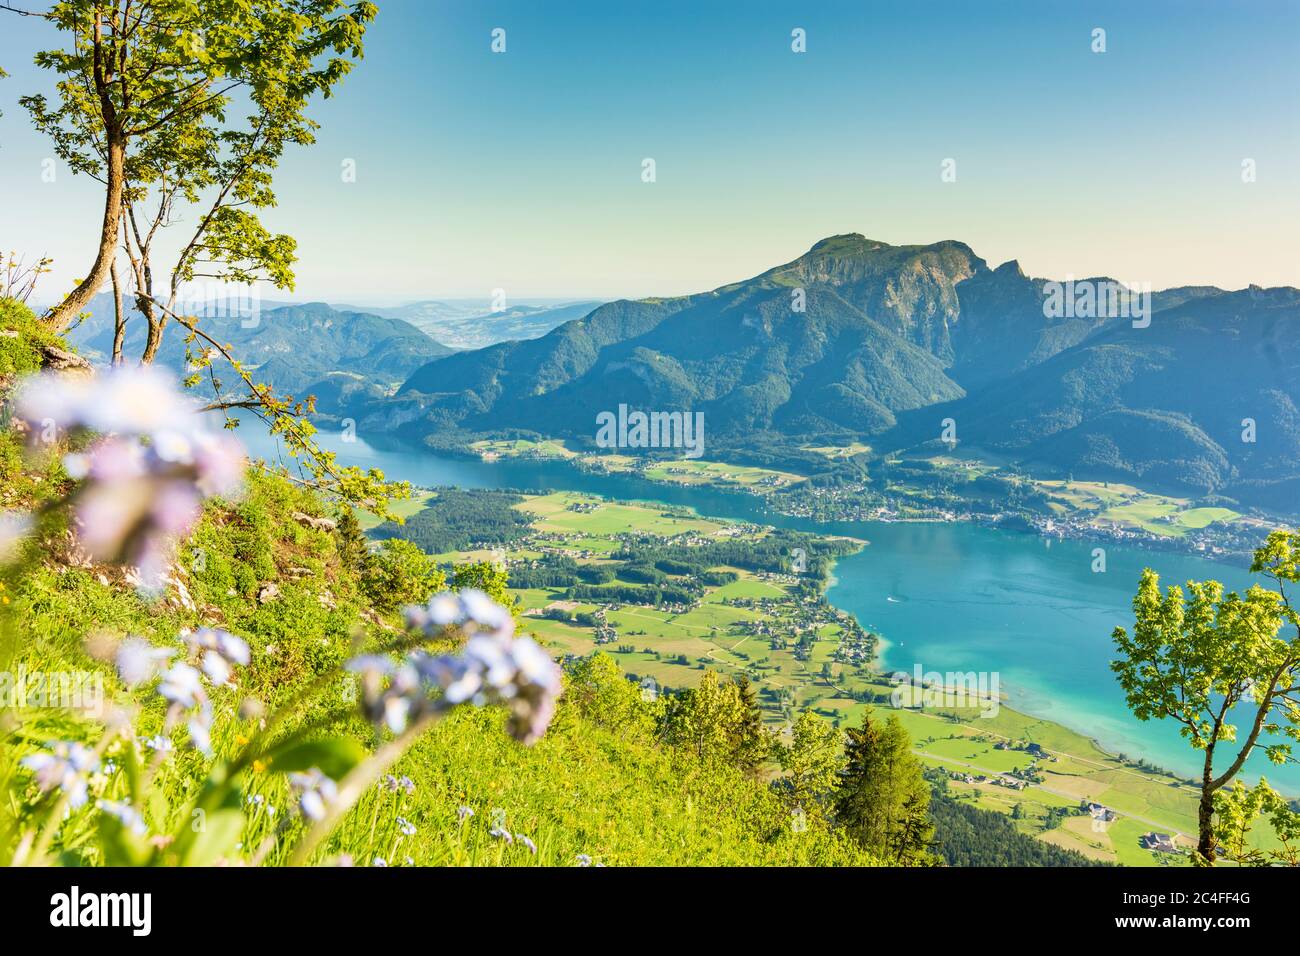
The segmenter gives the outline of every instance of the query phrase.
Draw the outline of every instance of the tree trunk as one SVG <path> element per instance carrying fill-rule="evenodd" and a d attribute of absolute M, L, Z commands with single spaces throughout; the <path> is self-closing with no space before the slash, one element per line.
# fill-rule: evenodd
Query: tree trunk
<path fill-rule="evenodd" d="M 116 258 L 111 261 L 110 272 L 113 290 L 115 327 L 112 351 L 111 364 L 115 366 L 123 364 L 124 359 L 122 353 L 125 333 L 126 319 L 123 309 L 123 298 L 119 281 Z"/>
<path fill-rule="evenodd" d="M 1198 809 L 1198 839 L 1197 852 L 1206 866 L 1213 866 L 1216 856 L 1216 846 L 1213 829 L 1213 796 L 1215 789 L 1213 777 L 1213 755 L 1214 747 L 1212 743 L 1207 749 L 1204 765 L 1200 799 Z"/>
<path fill-rule="evenodd" d="M 96 258 L 89 274 L 68 297 L 50 310 L 44 318 L 45 323 L 57 331 L 62 331 L 84 310 L 109 276 L 116 253 L 117 238 L 122 211 L 126 141 L 120 136 L 110 136 L 107 149 L 106 178 L 106 195 L 101 234 Z"/>
<path fill-rule="evenodd" d="M 138 296 L 138 306 L 146 318 L 147 326 L 147 337 L 141 360 L 142 365 L 153 364 L 162 340 L 163 331 L 167 321 L 167 317 L 165 313 L 160 314 L 153 299 L 147 296 Z"/>

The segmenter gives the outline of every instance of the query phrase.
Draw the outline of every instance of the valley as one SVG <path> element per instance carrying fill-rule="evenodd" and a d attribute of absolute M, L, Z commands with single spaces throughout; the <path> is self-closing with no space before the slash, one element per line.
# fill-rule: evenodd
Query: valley
<path fill-rule="evenodd" d="M 892 677 L 876 656 L 881 639 L 825 599 L 835 557 L 871 550 L 870 542 L 793 533 L 753 523 L 705 517 L 686 507 L 611 500 L 576 491 L 521 495 L 484 491 L 481 514 L 504 507 L 521 513 L 527 521 L 504 539 L 435 554 L 440 563 L 487 561 L 506 568 L 523 627 L 561 659 L 604 651 L 649 695 L 696 685 L 707 670 L 753 681 L 769 726 L 780 731 L 801 710 L 810 709 L 841 727 L 855 726 L 867 706 L 899 713 L 933 782 L 958 802 L 1004 814 L 1022 833 L 1100 861 L 1137 865 L 1182 865 L 1181 857 L 1142 846 L 1144 833 L 1166 833 L 1182 848 L 1195 830 L 1195 789 L 1148 764 L 1107 753 L 1087 736 L 988 699 L 935 708 L 918 688 Z M 417 522 L 421 512 L 436 512 L 439 492 L 420 492 L 402 534 L 435 545 L 443 526 Z M 804 548 L 803 572 L 793 571 L 791 551 Z"/>

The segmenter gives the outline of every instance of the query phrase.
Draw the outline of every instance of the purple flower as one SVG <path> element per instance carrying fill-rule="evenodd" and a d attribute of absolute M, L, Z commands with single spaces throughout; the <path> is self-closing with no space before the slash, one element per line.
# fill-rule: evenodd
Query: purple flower
<path fill-rule="evenodd" d="M 391 774 L 386 774 L 383 780 L 385 788 L 392 792 L 403 790 L 409 795 L 414 793 L 416 788 L 414 782 L 407 776 L 403 776 L 399 778 Z"/>
<path fill-rule="evenodd" d="M 396 817 L 396 823 L 399 830 L 404 836 L 414 836 L 417 831 L 416 827 L 403 817 Z"/>
<path fill-rule="evenodd" d="M 495 826 L 489 830 L 489 835 L 494 838 L 503 840 L 508 844 L 512 844 L 514 839 L 512 834 L 502 826 Z"/>
<path fill-rule="evenodd" d="M 145 747 L 156 752 L 163 753 L 173 750 L 174 746 L 170 738 L 160 735 L 156 735 L 143 741 Z"/>
<path fill-rule="evenodd" d="M 140 637 L 128 637 L 119 644 L 116 655 L 116 665 L 119 675 L 128 687 L 134 687 L 153 679 L 176 652 L 174 648 L 156 647 Z"/>
<path fill-rule="evenodd" d="M 514 834 L 515 840 L 529 850 L 531 854 L 535 856 L 537 853 L 537 848 L 534 842 L 529 838 L 521 834 Z"/>
<path fill-rule="evenodd" d="M 457 810 L 458 821 L 463 823 L 467 819 L 474 816 L 474 810 L 467 806 L 461 805 Z"/>
<path fill-rule="evenodd" d="M 207 703 L 207 698 L 202 686 L 198 670 L 187 663 L 175 663 L 164 673 L 162 682 L 158 689 L 158 693 L 169 701 L 187 709 Z"/>
<path fill-rule="evenodd" d="M 148 831 L 145 822 L 141 815 L 129 804 L 101 799 L 95 804 L 102 812 L 116 819 L 126 827 L 137 834 L 142 835 Z"/>
<path fill-rule="evenodd" d="M 471 623 L 471 635 L 460 656 L 413 651 L 402 665 L 371 655 L 359 656 L 346 666 L 362 675 L 362 710 L 373 723 L 399 733 L 413 717 L 466 704 L 475 706 L 506 705 L 509 709 L 508 731 L 521 742 L 532 743 L 544 733 L 555 712 L 555 700 L 562 691 L 561 670 L 530 638 L 515 638 L 508 611 L 493 603 L 494 612 L 482 604 L 490 599 L 479 591 L 462 592 L 464 618 Z M 418 627 L 450 612 L 446 595 L 441 595 L 423 607 L 406 608 L 406 617 Z M 497 629 L 487 632 L 473 630 L 485 622 Z"/>
<path fill-rule="evenodd" d="M 327 807 L 337 799 L 337 786 L 334 780 L 327 776 L 318 768 L 313 767 L 307 773 L 291 773 L 287 774 L 290 785 L 298 792 L 301 810 L 306 817 L 315 821 L 323 819 L 326 814 Z"/>
<path fill-rule="evenodd" d="M 202 668 L 204 672 L 215 685 L 222 686 L 227 684 L 235 667 L 248 665 L 250 658 L 249 645 L 243 640 L 223 630 L 210 628 L 204 628 L 183 638 L 192 651 L 202 651 Z"/>
<path fill-rule="evenodd" d="M 50 752 L 33 754 L 22 759 L 20 763 L 34 772 L 39 789 L 43 792 L 58 788 L 68 796 L 70 805 L 74 808 L 82 806 L 87 800 L 87 775 L 98 767 L 99 760 L 92 750 L 77 742 L 56 741 L 50 745 Z"/>
<path fill-rule="evenodd" d="M 33 438 L 52 439 L 49 429 L 94 431 L 104 436 L 85 452 L 66 457 L 65 466 L 71 476 L 84 481 L 71 497 L 77 521 L 78 540 L 94 560 L 139 567 L 144 590 L 157 589 L 170 559 L 170 540 L 191 530 L 206 497 L 233 492 L 238 487 L 244 466 L 243 448 L 232 436 L 208 431 L 200 415 L 169 374 L 155 367 L 121 368 L 108 371 L 90 381 L 40 374 L 23 383 L 16 404 L 18 418 L 27 424 Z"/>

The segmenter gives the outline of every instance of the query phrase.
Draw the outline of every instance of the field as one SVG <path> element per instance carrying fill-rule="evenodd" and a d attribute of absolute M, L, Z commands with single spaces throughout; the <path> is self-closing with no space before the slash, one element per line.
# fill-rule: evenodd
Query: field
<path fill-rule="evenodd" d="M 413 491 L 410 499 L 394 501 L 390 503 L 389 508 L 398 517 L 407 518 L 422 510 L 434 493 L 426 490 L 417 489 Z M 357 514 L 359 524 L 363 531 L 372 529 L 383 523 L 384 519 L 370 512 L 359 510 Z"/>
<path fill-rule="evenodd" d="M 1137 529 L 1167 537 L 1182 537 L 1189 531 L 1202 529 L 1215 522 L 1231 522 L 1241 517 L 1239 513 L 1225 507 L 1193 507 L 1189 500 L 1144 492 L 1134 486 L 1114 483 L 1039 480 L 1036 484 L 1047 493 L 1059 514 L 1087 517 L 1095 525 Z"/>
<path fill-rule="evenodd" d="M 789 472 L 700 459 L 665 460 L 648 458 L 639 455 L 581 452 L 570 449 L 562 439 L 531 440 L 513 439 L 509 440 L 479 440 L 469 446 L 485 460 L 514 457 L 581 461 L 583 467 L 611 473 L 637 474 L 651 481 L 681 485 L 716 485 L 722 487 L 777 490 L 805 480 L 804 476 Z"/>

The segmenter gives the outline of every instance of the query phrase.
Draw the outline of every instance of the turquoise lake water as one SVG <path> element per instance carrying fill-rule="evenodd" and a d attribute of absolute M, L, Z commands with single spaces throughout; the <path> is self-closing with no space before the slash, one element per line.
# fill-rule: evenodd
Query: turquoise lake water
<path fill-rule="evenodd" d="M 1140 723 L 1129 714 L 1108 662 L 1113 658 L 1112 631 L 1117 625 L 1132 627 L 1130 605 L 1141 569 L 1150 565 L 1166 584 L 1213 577 L 1238 590 L 1251 582 L 1246 570 L 1184 555 L 1107 544 L 1105 573 L 1092 572 L 1094 542 L 1071 541 L 963 524 L 844 522 L 821 524 L 772 513 L 756 497 L 710 489 L 676 488 L 632 477 L 586 474 L 561 462 L 481 461 L 448 457 L 392 444 L 345 443 L 322 431 L 321 441 L 345 463 L 382 469 L 388 477 L 428 486 L 566 490 L 691 506 L 708 515 L 867 539 L 869 546 L 837 563 L 828 598 L 888 641 L 882 666 L 911 673 L 917 663 L 926 671 L 997 673 L 1008 704 L 1023 712 L 1051 719 L 1098 740 L 1106 750 L 1146 759 L 1181 774 L 1199 776 L 1198 753 L 1192 751 L 1169 721 Z M 1300 792 L 1300 767 L 1277 768 L 1256 754 L 1247 766 L 1289 794 Z M 275 456 L 273 441 L 250 424 L 237 432 L 255 456 Z"/>

